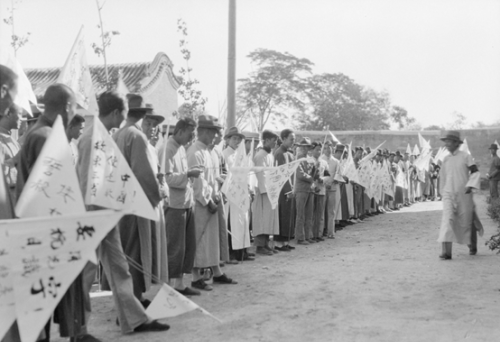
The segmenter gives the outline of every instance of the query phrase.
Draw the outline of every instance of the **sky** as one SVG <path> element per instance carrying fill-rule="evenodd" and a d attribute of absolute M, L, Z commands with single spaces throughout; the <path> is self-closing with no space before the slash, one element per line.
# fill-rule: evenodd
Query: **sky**
<path fill-rule="evenodd" d="M 500 0 L 237 0 L 237 78 L 246 77 L 253 69 L 246 55 L 258 48 L 267 48 L 309 59 L 314 63 L 313 73 L 343 73 L 362 85 L 389 92 L 393 104 L 404 108 L 425 127 L 432 124 L 443 125 L 452 122 L 452 112 L 458 112 L 466 116 L 470 124 L 479 121 L 489 124 L 500 120 Z M 190 65 L 193 69 L 192 76 L 200 81 L 200 88 L 208 100 L 207 109 L 210 114 L 218 116 L 226 98 L 227 70 L 228 0 L 106 0 L 102 12 L 105 30 L 117 30 L 121 34 L 114 37 L 108 52 L 108 63 L 151 62 L 159 51 L 165 52 L 174 64 L 174 73 L 185 65 L 178 47 L 177 19 L 181 18 L 187 23 L 189 48 L 192 54 Z M 62 67 L 81 25 L 85 25 L 85 38 L 88 45 L 87 57 L 90 64 L 99 64 L 103 61 L 92 52 L 90 43 L 99 42 L 98 15 L 95 0 L 15 0 L 15 28 L 18 36 L 31 32 L 28 44 L 18 51 L 18 58 L 24 68 Z M 7 18 L 11 0 L 1 0 L 0 17 Z M 8 39 L 9 28 L 2 24 L 0 35 L 3 44 Z"/>

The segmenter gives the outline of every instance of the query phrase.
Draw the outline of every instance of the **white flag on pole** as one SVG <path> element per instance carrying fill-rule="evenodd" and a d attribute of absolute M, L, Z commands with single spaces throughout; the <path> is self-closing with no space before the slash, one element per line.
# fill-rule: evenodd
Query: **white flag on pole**
<path fill-rule="evenodd" d="M 88 205 L 97 205 L 106 208 L 123 211 L 127 214 L 132 214 L 156 221 L 158 219 L 157 214 L 143 190 L 141 186 L 115 142 L 100 120 L 94 120 L 90 161 L 88 176 L 88 183 L 87 192 L 85 196 L 85 203 Z"/>
<path fill-rule="evenodd" d="M 16 206 L 15 211 L 18 217 L 54 216 L 70 214 L 86 213 L 86 212 L 75 168 L 73 162 L 71 151 L 65 132 L 62 121 L 62 117 L 58 116 L 53 125 L 51 134 L 46 141 L 24 187 Z"/>
<path fill-rule="evenodd" d="M 74 91 L 77 104 L 84 108 L 93 115 L 98 115 L 98 107 L 92 80 L 86 57 L 86 51 L 85 47 L 83 25 L 82 25 L 74 44 L 66 61 L 59 75 L 58 82 L 66 85 Z M 68 121 L 69 123 L 73 117 L 68 117 Z"/>

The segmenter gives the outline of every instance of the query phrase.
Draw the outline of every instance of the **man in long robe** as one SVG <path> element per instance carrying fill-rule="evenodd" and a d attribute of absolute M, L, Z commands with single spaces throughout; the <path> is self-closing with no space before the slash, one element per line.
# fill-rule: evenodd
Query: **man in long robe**
<path fill-rule="evenodd" d="M 249 221 L 249 213 L 240 209 L 240 208 L 229 201 L 228 210 L 228 228 L 231 234 L 228 238 L 229 241 L 230 263 L 238 263 L 238 260 L 253 260 L 253 258 L 249 257 L 245 249 L 251 246 L 250 242 Z M 224 139 L 228 142 L 228 146 L 221 152 L 229 169 L 235 166 L 243 167 L 248 165 L 235 165 L 236 150 L 245 138 L 245 136 L 241 133 L 237 127 L 230 127 L 224 137 Z M 248 192 L 245 196 L 249 196 Z"/>
<path fill-rule="evenodd" d="M 256 252 L 264 255 L 271 255 L 278 252 L 269 245 L 269 237 L 275 235 L 279 235 L 279 217 L 278 208 L 273 209 L 267 193 L 266 182 L 266 173 L 261 171 L 256 173 L 258 184 L 256 188 L 255 199 L 252 204 L 253 226 L 253 233 L 255 237 L 254 245 L 257 247 Z M 254 155 L 254 163 L 256 167 L 271 167 L 275 166 L 273 154 L 271 152 L 275 146 L 278 136 L 271 131 L 265 130 L 262 135 L 263 148 Z"/>
<path fill-rule="evenodd" d="M 442 243 L 442 253 L 439 257 L 444 260 L 448 260 L 452 258 L 452 242 L 469 245 L 469 254 L 474 256 L 477 252 L 477 228 L 474 218 L 474 207 L 473 197 L 471 192 L 473 188 L 479 189 L 479 174 L 478 169 L 471 155 L 458 149 L 462 142 L 459 131 L 447 131 L 445 136 L 441 140 L 445 142 L 447 150 L 451 153 L 444 158 L 440 174 L 441 178 L 441 190 L 443 205 L 443 212 L 438 241 Z"/>
<path fill-rule="evenodd" d="M 97 250 L 97 255 L 112 293 L 122 333 L 126 334 L 136 331 L 152 331 L 167 330 L 170 326 L 158 322 L 149 320 L 144 307 L 134 295 L 132 277 L 129 271 L 129 265 L 123 251 L 119 230 L 115 226 L 103 240 Z M 92 120 L 100 120 L 108 131 L 119 127 L 128 111 L 128 105 L 125 99 L 115 92 L 107 91 L 100 95 L 98 102 L 99 110 L 99 116 Z M 78 157 L 76 168 L 82 193 L 85 197 L 88 185 L 88 176 L 92 144 L 93 127 L 89 125 L 78 141 Z M 90 314 L 90 297 L 88 296 L 97 272 L 97 266 L 90 262 L 84 268 L 84 289 L 86 297 L 86 316 L 88 321 Z M 87 210 L 98 210 L 98 206 L 87 206 Z M 83 334 L 87 333 L 86 328 Z"/>
<path fill-rule="evenodd" d="M 222 140 L 222 139 L 219 133 L 212 144 L 208 146 L 212 159 L 215 172 L 216 185 L 215 192 L 221 199 L 218 204 L 217 212 L 219 225 L 219 238 L 220 260 L 221 264 L 230 262 L 229 247 L 228 231 L 226 207 L 224 201 L 223 196 L 220 190 L 223 184 L 227 174 L 227 170 L 223 155 L 219 148 L 215 148 Z"/>
<path fill-rule="evenodd" d="M 129 99 L 129 110 L 125 125 L 114 134 L 113 138 L 137 179 L 153 207 L 157 206 L 161 199 L 156 178 L 157 171 L 152 168 L 153 161 L 151 155 L 148 151 L 148 140 L 141 128 L 142 121 L 148 112 L 152 111 L 152 107 L 147 107 L 142 97 L 138 95 L 131 95 Z M 150 220 L 133 215 L 126 215 L 118 222 L 123 249 L 126 255 L 143 269 L 139 270 L 130 262 L 130 271 L 134 285 L 134 294 L 145 306 L 149 305 L 149 300 L 143 298 L 143 293 L 147 292 L 151 286 L 152 262 L 152 233 Z M 127 175 L 121 175 L 121 181 L 127 181 Z"/>
<path fill-rule="evenodd" d="M 148 151 L 152 169 L 155 174 L 161 200 L 155 208 L 158 219 L 150 222 L 152 230 L 152 274 L 155 278 L 155 283 L 168 281 L 168 266 L 167 245 L 164 210 L 164 201 L 168 196 L 168 188 L 164 180 L 164 176 L 160 171 L 160 166 L 158 153 L 154 144 L 157 142 L 158 130 L 159 125 L 166 119 L 161 115 L 157 114 L 153 110 L 147 113 L 145 117 L 142 121 L 141 127 L 148 140 Z"/>
<path fill-rule="evenodd" d="M 343 180 L 340 170 L 340 163 L 338 158 L 341 158 L 343 150 L 343 145 L 338 144 L 335 148 L 335 152 L 332 156 L 332 146 L 328 144 L 325 146 L 323 158 L 327 163 L 330 176 L 325 182 L 326 188 L 326 207 L 327 214 L 326 233 L 328 238 L 333 239 L 335 235 L 335 229 L 336 221 L 338 218 L 338 214 L 340 207 L 340 198 L 341 194 L 339 182 Z"/>
<path fill-rule="evenodd" d="M 212 268 L 214 283 L 231 284 L 235 284 L 236 282 L 222 273 L 219 265 L 220 259 L 220 245 L 219 217 L 217 213 L 221 199 L 217 189 L 216 168 L 210 151 L 208 146 L 213 145 L 216 136 L 222 128 L 215 117 L 208 115 L 200 115 L 198 119 L 198 126 L 197 130 L 198 134 L 197 140 L 190 146 L 187 152 L 188 168 L 198 167 L 204 169 L 199 177 L 194 180 L 193 185 L 195 204 L 196 251 L 193 270 L 192 273 L 193 277 L 192 286 L 198 289 L 209 291 L 214 288 L 210 285 L 206 284 L 201 273 L 201 269 Z"/>
<path fill-rule="evenodd" d="M 289 251 L 296 248 L 289 244 L 289 241 L 294 238 L 294 206 L 293 189 L 289 179 L 288 179 L 281 189 L 278 202 L 279 222 L 279 234 L 274 236 L 274 240 L 283 244 L 280 246 L 274 248 L 283 251 Z M 282 141 L 281 146 L 275 151 L 274 155 L 275 161 L 278 166 L 292 162 L 294 159 L 293 153 L 290 151 L 295 142 L 295 133 L 289 129 L 283 129 L 280 134 Z"/>

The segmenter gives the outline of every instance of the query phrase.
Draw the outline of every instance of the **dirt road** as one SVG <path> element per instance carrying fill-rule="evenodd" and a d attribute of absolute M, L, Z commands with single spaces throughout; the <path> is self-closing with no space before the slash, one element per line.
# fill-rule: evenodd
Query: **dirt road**
<path fill-rule="evenodd" d="M 94 313 L 90 325 L 90 332 L 104 341 L 426 341 L 499 341 L 500 293 L 500 278 L 499 257 L 484 247 L 485 238 L 496 232 L 493 222 L 486 216 L 484 198 L 480 196 L 480 217 L 485 227 L 485 236 L 478 239 L 479 251 L 477 256 L 468 256 L 468 247 L 454 245 L 452 261 L 439 260 L 440 245 L 436 242 L 441 214 L 441 202 L 426 202 L 416 204 L 399 212 L 376 216 L 339 232 L 336 239 L 298 248 L 290 253 L 281 252 L 274 256 L 261 256 L 255 261 L 241 265 L 227 266 L 223 269 L 230 276 L 239 281 L 239 285 L 215 285 L 213 292 L 205 292 L 199 297 L 193 297 L 194 301 L 223 321 L 222 325 L 199 312 L 193 312 L 166 321 L 172 326 L 168 332 L 122 336 L 114 321 L 116 317 L 111 297 L 93 298 Z M 156 289 L 147 296 L 153 298 Z"/>

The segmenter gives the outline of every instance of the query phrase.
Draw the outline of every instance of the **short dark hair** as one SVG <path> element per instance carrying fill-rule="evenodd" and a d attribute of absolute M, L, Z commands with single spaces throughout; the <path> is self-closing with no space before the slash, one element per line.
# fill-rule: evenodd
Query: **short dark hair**
<path fill-rule="evenodd" d="M 274 133 L 270 131 L 266 130 L 262 132 L 262 140 L 271 139 L 276 139 L 279 137 Z"/>
<path fill-rule="evenodd" d="M 173 134 L 177 134 L 177 132 L 186 130 L 189 126 L 190 127 L 196 128 L 196 123 L 193 119 L 189 118 L 186 117 L 181 119 L 176 123 Z"/>
<path fill-rule="evenodd" d="M 78 114 L 75 114 L 71 121 L 69 122 L 68 127 L 73 127 L 85 122 L 85 118 L 82 116 Z"/>
<path fill-rule="evenodd" d="M 56 83 L 48 87 L 44 95 L 44 100 L 43 102 L 45 106 L 45 111 L 54 110 L 60 109 L 61 107 L 65 107 L 70 100 L 75 98 L 74 92 L 71 88 L 64 84 L 60 83 Z"/>
<path fill-rule="evenodd" d="M 99 116 L 105 117 L 115 110 L 119 110 L 121 113 L 125 108 L 125 103 L 126 99 L 116 91 L 106 91 L 101 94 L 98 100 Z"/>
<path fill-rule="evenodd" d="M 5 85 L 3 84 L 8 85 L 9 89 L 14 87 L 15 86 L 18 79 L 18 77 L 16 73 L 11 69 L 5 66 L 0 64 L 0 86 Z"/>
<path fill-rule="evenodd" d="M 287 139 L 290 134 L 294 133 L 294 131 L 290 129 L 285 129 L 281 131 L 280 135 L 282 140 L 283 140 Z"/>

